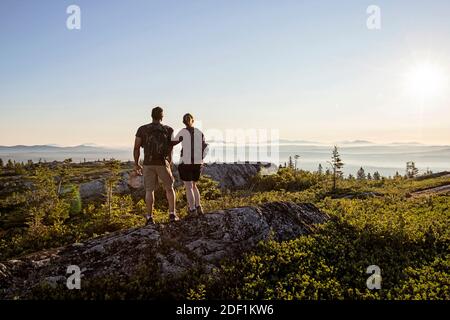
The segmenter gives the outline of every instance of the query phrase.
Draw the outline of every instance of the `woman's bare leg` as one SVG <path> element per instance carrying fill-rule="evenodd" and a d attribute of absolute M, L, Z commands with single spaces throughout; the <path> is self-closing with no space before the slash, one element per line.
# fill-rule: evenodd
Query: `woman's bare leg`
<path fill-rule="evenodd" d="M 186 196 L 189 208 L 191 210 L 195 209 L 195 202 L 193 186 L 193 182 L 191 181 L 185 181 L 184 184 L 185 184 L 186 192 Z"/>
<path fill-rule="evenodd" d="M 200 194 L 198 189 L 197 186 L 196 182 L 193 182 L 193 191 L 195 206 L 196 208 L 200 206 L 201 206 L 200 199 Z"/>

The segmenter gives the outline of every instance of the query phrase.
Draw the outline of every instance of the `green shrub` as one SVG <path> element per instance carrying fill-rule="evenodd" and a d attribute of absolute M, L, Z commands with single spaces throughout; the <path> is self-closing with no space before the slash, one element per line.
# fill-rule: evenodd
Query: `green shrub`
<path fill-rule="evenodd" d="M 259 174 L 252 180 L 253 189 L 257 191 L 278 191 L 282 190 L 289 191 L 300 191 L 305 190 L 311 187 L 316 185 L 323 180 L 325 176 L 319 174 L 301 170 L 297 170 L 290 168 L 280 168 L 276 174 L 268 175 L 263 176 Z"/>

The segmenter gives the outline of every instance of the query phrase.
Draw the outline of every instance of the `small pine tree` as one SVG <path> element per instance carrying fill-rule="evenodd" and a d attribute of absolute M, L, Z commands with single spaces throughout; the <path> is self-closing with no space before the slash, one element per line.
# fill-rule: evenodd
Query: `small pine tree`
<path fill-rule="evenodd" d="M 296 171 L 298 168 L 298 160 L 300 157 L 300 155 L 296 155 L 294 156 L 295 162 L 295 167 L 294 167 Z"/>
<path fill-rule="evenodd" d="M 32 160 L 28 160 L 27 163 L 27 165 L 26 166 L 31 168 L 32 166 L 33 168 L 33 164 L 34 164 Z"/>
<path fill-rule="evenodd" d="M 357 171 L 357 179 L 361 181 L 361 180 L 365 180 L 366 179 L 366 175 L 364 170 L 363 167 L 359 167 L 361 168 Z"/>
<path fill-rule="evenodd" d="M 415 162 L 411 161 L 406 163 L 406 177 L 409 178 L 413 178 L 417 176 L 419 171 L 417 167 L 415 166 Z"/>
<path fill-rule="evenodd" d="M 120 161 L 114 159 L 110 159 L 106 164 L 109 170 L 109 174 L 105 181 L 107 194 L 106 195 L 106 206 L 108 210 L 108 217 L 111 217 L 112 210 L 113 192 L 114 189 L 117 183 L 120 179 L 120 173 L 121 165 Z"/>
<path fill-rule="evenodd" d="M 65 159 L 62 164 L 58 168 L 58 181 L 59 179 L 57 191 L 58 195 L 61 195 L 62 191 L 62 187 L 70 178 L 73 174 L 72 175 L 72 171 L 70 168 L 70 164 L 72 163 L 72 159 L 70 157 L 69 159 Z"/>
<path fill-rule="evenodd" d="M 381 180 L 381 176 L 379 172 L 377 171 L 375 172 L 374 172 L 373 176 L 374 180 L 378 181 Z"/>
<path fill-rule="evenodd" d="M 294 168 L 294 164 L 292 158 L 292 156 L 289 156 L 288 164 L 288 168 L 292 169 Z"/>
<path fill-rule="evenodd" d="M 55 185 L 55 177 L 53 172 L 47 168 L 37 167 L 35 174 L 35 180 L 34 182 L 35 188 L 27 193 L 27 202 L 24 209 L 28 216 L 27 219 L 28 228 L 27 233 L 33 237 L 45 237 L 45 233 L 46 227 L 54 226 L 57 230 L 61 230 L 61 227 L 64 222 L 69 216 L 69 204 L 59 197 Z"/>
<path fill-rule="evenodd" d="M 331 163 L 333 171 L 333 191 L 335 191 L 337 186 L 337 180 L 342 177 L 342 169 L 344 165 L 339 154 L 337 146 L 334 146 L 332 154 L 332 159 Z"/>
<path fill-rule="evenodd" d="M 8 161 L 6 165 L 6 168 L 10 170 L 14 169 L 15 167 L 15 166 L 12 160 L 10 159 L 8 159 Z"/>
<path fill-rule="evenodd" d="M 320 175 L 324 174 L 323 173 L 323 168 L 321 164 L 319 164 L 317 173 Z"/>
<path fill-rule="evenodd" d="M 372 177 L 370 173 L 368 173 L 367 176 L 367 180 L 372 180 Z"/>
<path fill-rule="evenodd" d="M 4 164 L 3 160 L 4 159 L 0 158 L 0 167 L 3 168 Z"/>

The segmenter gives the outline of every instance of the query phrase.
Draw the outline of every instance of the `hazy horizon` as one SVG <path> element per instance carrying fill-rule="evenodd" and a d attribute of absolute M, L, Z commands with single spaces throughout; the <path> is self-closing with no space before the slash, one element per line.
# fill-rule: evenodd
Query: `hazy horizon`
<path fill-rule="evenodd" d="M 387 145 L 373 144 L 359 145 L 349 144 L 339 146 L 339 151 L 345 164 L 344 169 L 345 174 L 354 174 L 362 166 L 368 173 L 377 171 L 386 176 L 393 175 L 398 171 L 403 172 L 407 161 L 414 161 L 422 174 L 430 169 L 434 172 L 443 171 L 450 171 L 450 146 L 433 146 L 418 144 L 393 144 Z M 267 152 L 269 148 L 265 151 L 255 153 L 255 149 L 248 146 L 244 147 L 239 145 L 218 143 L 210 145 L 210 150 L 204 162 L 228 163 L 250 161 L 248 162 L 269 162 L 279 165 L 288 162 L 289 157 L 300 156 L 297 162 L 299 168 L 310 171 L 316 171 L 319 163 L 326 169 L 331 156 L 332 146 L 323 144 L 280 144 L 278 148 L 274 149 L 276 153 Z M 93 161 L 112 158 L 123 161 L 132 161 L 133 156 L 132 145 L 122 148 L 107 147 L 101 146 L 48 148 L 43 147 L 9 148 L 0 147 L 0 156 L 5 162 L 9 159 L 25 163 L 29 160 L 50 162 L 55 160 L 61 161 L 70 157 L 75 162 Z M 174 148 L 174 162 L 179 160 L 180 146 Z"/>
<path fill-rule="evenodd" d="M 444 144 L 423 143 L 415 141 L 393 141 L 387 142 L 365 141 L 356 140 L 334 141 L 310 141 L 290 139 L 280 139 L 275 145 L 285 146 L 288 145 L 299 145 L 322 146 L 354 147 L 377 146 L 395 146 L 399 145 L 406 146 L 410 145 L 413 146 L 424 146 L 449 147 L 450 143 Z M 89 142 L 79 143 L 70 145 L 66 145 L 54 143 L 24 144 L 12 144 L 8 145 L 0 144 L 0 147 L 13 147 L 22 146 L 29 147 L 44 146 L 64 148 L 70 148 L 82 146 L 104 148 L 119 148 L 117 149 L 130 148 L 133 146 L 134 140 L 127 145 L 105 145 Z M 207 141 L 208 143 L 219 144 L 242 145 L 249 145 L 249 143 L 238 143 L 234 141 Z M 256 143 L 263 145 L 272 144 L 270 142 L 264 142 Z"/>

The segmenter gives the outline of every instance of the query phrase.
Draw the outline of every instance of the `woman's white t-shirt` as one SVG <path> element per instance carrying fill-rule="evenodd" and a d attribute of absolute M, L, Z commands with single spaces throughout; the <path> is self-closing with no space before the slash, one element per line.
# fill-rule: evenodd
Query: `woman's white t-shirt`
<path fill-rule="evenodd" d="M 181 141 L 182 147 L 180 159 L 180 163 L 189 164 L 202 164 L 207 152 L 207 146 L 203 133 L 198 129 L 193 127 L 181 129 L 175 137 L 175 141 Z"/>

